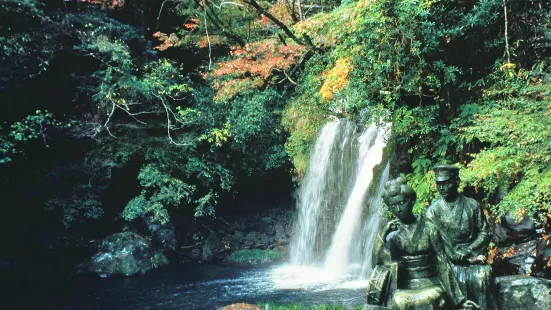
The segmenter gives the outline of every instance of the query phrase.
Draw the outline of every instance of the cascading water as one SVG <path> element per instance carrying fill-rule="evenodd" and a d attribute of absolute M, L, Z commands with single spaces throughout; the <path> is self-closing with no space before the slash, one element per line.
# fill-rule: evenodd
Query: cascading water
<path fill-rule="evenodd" d="M 372 246 L 378 233 L 381 222 L 380 216 L 375 208 L 370 208 L 370 212 L 368 215 L 363 228 L 361 238 L 364 250 L 363 256 L 362 267 L 360 275 L 360 279 L 366 279 L 371 274 L 372 268 Z M 382 195 L 384 190 L 384 186 L 389 177 L 389 164 L 387 163 L 380 177 L 377 188 L 374 195 L 369 198 L 369 206 L 379 206 L 382 202 Z"/>
<path fill-rule="evenodd" d="M 346 120 L 338 122 L 329 122 L 322 129 L 316 142 L 310 162 L 310 166 L 304 180 L 303 184 L 300 188 L 298 201 L 299 209 L 298 223 L 294 240 L 291 244 L 291 263 L 295 265 L 307 265 L 312 263 L 324 253 L 328 245 L 331 229 L 335 224 L 336 220 L 331 213 L 334 206 L 342 205 L 351 184 L 351 175 L 354 167 L 346 165 L 357 156 L 354 151 L 356 140 L 354 136 L 356 126 Z"/>
<path fill-rule="evenodd" d="M 388 131 L 384 128 L 373 125 L 365 129 L 361 129 L 346 119 L 326 124 L 320 133 L 311 158 L 309 170 L 299 191 L 298 207 L 299 211 L 294 239 L 291 243 L 291 265 L 313 265 L 322 261 L 324 257 L 324 281 L 350 276 L 348 269 L 351 264 L 359 265 L 354 276 L 358 278 L 365 277 L 364 273 L 369 272 L 371 259 L 371 245 L 380 225 L 377 209 L 382 191 L 382 186 L 388 178 L 388 165 L 386 165 L 379 177 L 379 185 L 370 198 L 367 194 L 374 177 L 374 168 L 381 164 Z M 368 222 L 362 226 L 363 219 Z"/>
<path fill-rule="evenodd" d="M 366 199 L 366 193 L 373 179 L 373 168 L 382 161 L 383 153 L 383 149 L 385 145 L 385 130 L 379 130 L 376 126 L 372 125 L 359 137 L 359 156 L 357 166 L 358 171 L 354 185 L 349 197 L 343 214 L 340 220 L 325 261 L 325 268 L 337 276 L 344 275 L 350 262 L 359 262 L 362 257 L 350 257 L 351 248 L 356 238 L 360 233 L 359 229 L 361 222 L 361 215 Z"/>

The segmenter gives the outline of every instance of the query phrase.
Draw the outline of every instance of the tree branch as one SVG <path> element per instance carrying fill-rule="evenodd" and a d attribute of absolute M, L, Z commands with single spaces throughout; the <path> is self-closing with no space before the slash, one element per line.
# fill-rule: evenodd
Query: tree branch
<path fill-rule="evenodd" d="M 173 140 L 172 136 L 171 135 L 171 129 L 172 125 L 170 116 L 172 112 L 165 101 L 165 98 L 156 94 L 152 94 L 159 99 L 166 113 L 166 117 L 167 125 L 166 124 L 167 132 L 167 136 L 170 142 L 171 143 L 180 146 L 187 146 L 191 144 L 182 143 L 179 143 Z"/>
<path fill-rule="evenodd" d="M 289 37 L 299 45 L 307 46 L 311 49 L 316 51 L 320 51 L 321 49 L 314 45 L 307 35 L 304 41 L 298 38 L 288 27 L 275 17 L 262 7 L 254 0 L 243 0 L 243 2 L 251 6 L 256 10 L 259 15 L 264 15 L 274 23 Z"/>
<path fill-rule="evenodd" d="M 235 34 L 229 30 L 228 30 L 226 26 L 224 26 L 222 21 L 220 21 L 220 20 L 216 14 L 212 13 L 212 10 L 206 10 L 206 14 L 209 21 L 225 35 L 233 40 L 242 47 L 246 45 L 245 41 Z M 198 7 L 203 9 L 204 11 L 206 7 L 210 2 L 206 2 L 204 6 L 201 2 L 202 1 L 196 0 L 195 2 L 198 6 Z"/>

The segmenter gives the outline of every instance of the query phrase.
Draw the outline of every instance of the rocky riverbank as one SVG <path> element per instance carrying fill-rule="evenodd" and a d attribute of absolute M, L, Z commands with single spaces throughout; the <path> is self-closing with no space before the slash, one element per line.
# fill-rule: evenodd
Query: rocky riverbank
<path fill-rule="evenodd" d="M 250 264 L 278 261 L 286 258 L 288 245 L 292 234 L 292 226 L 293 209 L 275 208 L 254 215 L 207 218 L 175 218 L 172 223 L 165 225 L 158 225 L 146 218 L 130 226 L 126 231 L 108 236 L 99 244 L 97 252 L 81 266 L 80 270 L 88 270 L 104 277 L 113 274 L 131 275 L 142 274 L 150 270 L 164 266 L 169 263 L 176 264 L 196 262 L 203 263 Z"/>

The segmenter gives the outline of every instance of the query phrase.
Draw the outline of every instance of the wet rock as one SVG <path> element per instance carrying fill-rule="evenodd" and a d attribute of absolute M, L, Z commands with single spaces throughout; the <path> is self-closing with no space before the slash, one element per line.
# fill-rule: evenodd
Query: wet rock
<path fill-rule="evenodd" d="M 143 217 L 143 221 L 147 231 L 148 232 L 151 234 L 152 234 L 163 227 L 163 225 L 156 220 L 152 215 L 147 215 Z"/>
<path fill-rule="evenodd" d="M 175 250 L 177 241 L 176 236 L 174 225 L 168 224 L 169 225 L 162 226 L 152 233 L 154 244 L 155 247 L 162 250 Z"/>
<path fill-rule="evenodd" d="M 272 225 L 266 225 L 264 229 L 260 231 L 266 234 L 271 236 L 275 235 L 275 227 Z"/>
<path fill-rule="evenodd" d="M 203 244 L 202 249 L 202 260 L 205 262 L 211 262 L 216 258 L 216 254 L 218 254 L 220 245 L 221 243 L 219 239 L 216 234 L 212 233 L 207 237 L 207 238 Z"/>
<path fill-rule="evenodd" d="M 200 249 L 196 248 L 197 249 L 193 249 L 190 254 L 190 259 L 194 261 L 201 259 L 201 257 L 202 251 Z"/>
<path fill-rule="evenodd" d="M 109 236 L 103 240 L 98 252 L 92 256 L 89 269 L 102 277 L 106 277 L 112 274 L 120 274 L 128 276 L 138 274 L 143 274 L 148 271 L 168 264 L 168 261 L 161 251 L 154 250 L 151 244 L 151 240 L 132 232 L 123 232 Z"/>
<path fill-rule="evenodd" d="M 246 246 L 253 246 L 258 244 L 259 242 L 259 238 L 260 234 L 256 232 L 249 232 L 245 237 L 243 243 Z"/>
<path fill-rule="evenodd" d="M 524 242 L 529 240 L 537 238 L 536 226 L 534 222 L 528 217 L 523 218 L 520 222 L 515 219 L 511 214 L 507 213 L 506 215 L 502 217 L 500 224 L 494 227 L 494 241 L 499 245 L 518 243 Z"/>
<path fill-rule="evenodd" d="M 274 226 L 275 231 L 275 241 L 281 244 L 285 244 L 288 243 L 288 237 L 286 233 L 285 234 L 285 229 L 283 225 L 280 223 L 279 223 Z"/>
<path fill-rule="evenodd" d="M 245 234 L 241 231 L 236 230 L 235 232 L 234 230 L 232 241 L 238 244 L 242 242 L 244 242 L 243 241 Z"/>
<path fill-rule="evenodd" d="M 284 225 L 285 229 L 285 233 L 286 233 L 288 237 L 290 237 L 294 235 L 295 226 L 293 225 L 292 221 L 291 221 Z"/>
<path fill-rule="evenodd" d="M 536 257 L 534 263 L 532 267 L 532 275 L 534 276 L 546 278 L 551 280 L 551 240 L 547 238 L 541 238 L 538 242 L 536 249 Z"/>
<path fill-rule="evenodd" d="M 142 223 L 133 229 L 134 230 L 147 235 L 151 235 L 153 240 L 154 246 L 159 249 L 166 250 L 175 250 L 177 242 L 175 230 L 173 223 L 163 224 L 159 223 L 152 215 L 147 215 L 142 218 Z"/>
<path fill-rule="evenodd" d="M 260 238 L 261 244 L 265 247 L 270 245 L 275 242 L 274 241 L 275 239 L 273 235 L 261 234 Z"/>
<path fill-rule="evenodd" d="M 497 294 L 497 300 L 499 309 L 519 309 L 528 310 L 551 309 L 551 297 L 550 293 L 551 287 L 551 281 L 549 280 L 522 275 L 498 277 L 496 278 Z"/>
<path fill-rule="evenodd" d="M 536 258 L 536 250 L 538 242 L 534 240 L 522 243 L 509 246 L 499 247 L 493 266 L 497 276 L 506 275 L 519 275 L 517 274 L 525 275 L 530 274 Z"/>

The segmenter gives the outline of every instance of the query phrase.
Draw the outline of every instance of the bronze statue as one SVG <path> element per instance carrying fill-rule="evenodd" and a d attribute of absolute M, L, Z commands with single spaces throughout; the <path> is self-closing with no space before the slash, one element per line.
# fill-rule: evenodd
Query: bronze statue
<path fill-rule="evenodd" d="M 444 255 L 441 239 L 435 226 L 431 223 L 425 221 L 412 213 L 412 208 L 416 199 L 416 195 L 412 188 L 401 177 L 386 183 L 383 198 L 390 211 L 398 218 L 389 222 L 385 229 L 379 234 L 373 248 L 374 262 L 374 268 L 368 288 L 368 304 L 388 307 L 392 309 L 429 309 L 456 308 L 470 309 L 477 308 L 476 304 L 466 299 L 452 273 L 451 268 Z"/>
<path fill-rule="evenodd" d="M 487 249 L 491 236 L 486 218 L 478 202 L 458 192 L 459 178 L 459 168 L 449 165 L 439 165 L 434 168 L 437 189 L 441 197 L 434 201 L 425 214 L 427 222 L 433 224 L 439 232 L 443 243 L 444 252 L 450 263 L 453 273 L 458 280 L 461 290 L 469 300 L 473 300 L 483 309 L 490 309 L 494 308 L 491 293 L 492 268 L 486 263 Z"/>

